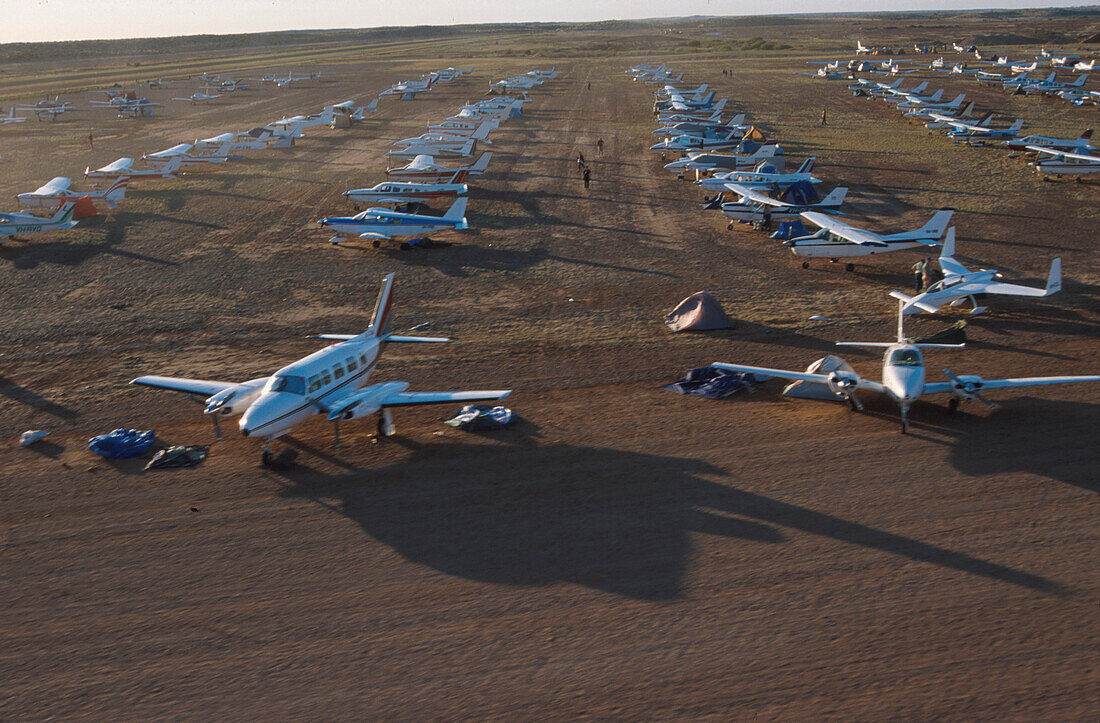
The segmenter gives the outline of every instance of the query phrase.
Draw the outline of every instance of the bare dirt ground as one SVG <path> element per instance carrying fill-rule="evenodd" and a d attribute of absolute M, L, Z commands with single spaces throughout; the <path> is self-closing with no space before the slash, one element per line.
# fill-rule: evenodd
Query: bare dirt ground
<path fill-rule="evenodd" d="M 891 339 L 893 288 L 906 288 L 914 255 L 890 254 L 848 272 L 827 263 L 805 271 L 778 243 L 698 210 L 699 188 L 675 180 L 651 151 L 651 88 L 627 81 L 622 69 L 649 56 L 557 60 L 561 78 L 533 91 L 526 115 L 493 134 L 494 163 L 472 186 L 469 232 L 447 236 L 454 247 L 398 252 L 356 243 L 333 249 L 311 221 L 345 209 L 340 192 L 380 180 L 388 147 L 479 96 L 487 80 L 556 63 L 472 56 L 325 64 L 331 78 L 282 91 L 260 88 L 208 106 L 170 105 L 160 118 L 129 122 L 84 107 L 54 124 L 29 122 L 0 134 L 4 196 L 111 161 L 356 97 L 369 98 L 395 80 L 447 65 L 476 65 L 474 77 L 407 103 L 385 98 L 377 118 L 349 130 L 313 129 L 293 150 L 259 152 L 216 173 L 168 183 L 137 183 L 116 219 L 0 245 L 0 470 L 0 606 L 0 715 L 4 718 L 253 715 L 268 717 L 792 717 L 1094 719 L 1098 711 L 1100 386 L 1084 385 L 995 394 L 1000 410 L 970 404 L 953 417 L 938 403 L 917 404 L 912 435 L 899 436 L 893 408 L 869 399 L 866 415 L 836 404 L 782 399 L 773 388 L 719 403 L 658 390 L 690 368 L 721 360 L 802 368 L 844 339 Z M 1098 372 L 1097 184 L 1043 183 L 999 150 L 957 147 L 832 84 L 793 76 L 807 58 L 741 61 L 726 80 L 719 59 L 673 58 L 692 83 L 709 82 L 784 143 L 793 164 L 813 153 L 825 183 L 851 186 L 852 222 L 887 231 L 922 223 L 939 206 L 956 206 L 961 255 L 1038 285 L 1057 254 L 1068 276 L 1063 294 L 1033 302 L 999 301 L 970 323 L 971 349 L 929 353 L 931 379 L 943 368 L 990 377 Z M 208 443 L 213 433 L 193 403 L 125 383 L 145 372 L 236 381 L 266 374 L 317 347 L 307 334 L 362 330 L 384 272 L 397 271 L 397 328 L 423 323 L 462 342 L 442 348 L 388 348 L 377 379 L 408 379 L 415 389 L 509 386 L 522 423 L 501 433 L 472 436 L 441 425 L 439 408 L 399 413 L 397 438 L 374 441 L 372 424 L 346 425 L 342 451 L 319 419 L 285 442 L 301 451 L 296 469 L 281 473 L 259 467 L 257 442 L 228 434 L 199 469 L 141 472 L 141 461 L 104 462 L 83 448 L 89 436 L 120 426 L 156 429 L 162 443 Z M 1038 131 L 1073 133 L 1093 122 L 1096 112 L 1007 97 L 951 77 L 944 87 L 965 89 Z M 669 335 L 661 315 L 698 289 L 714 291 L 739 326 L 728 333 Z M 51 429 L 48 442 L 22 450 L 13 439 L 26 428 Z M 878 374 L 876 354 L 844 352 L 861 374 Z M 578 149 L 592 161 L 593 187 L 584 191 L 574 161 Z M 195 91 L 187 82 L 148 95 L 159 101 Z M 935 331 L 946 321 L 920 318 L 911 332 Z"/>

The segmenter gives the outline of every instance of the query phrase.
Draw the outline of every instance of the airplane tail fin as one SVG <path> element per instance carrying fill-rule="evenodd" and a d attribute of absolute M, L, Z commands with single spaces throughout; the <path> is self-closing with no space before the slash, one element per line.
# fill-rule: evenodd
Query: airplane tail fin
<path fill-rule="evenodd" d="M 1021 130 L 1024 122 L 1022 119 L 1017 119 L 1007 130 L 1014 133 Z"/>
<path fill-rule="evenodd" d="M 917 94 L 921 93 L 926 90 L 929 84 L 928 81 L 922 81 L 921 83 L 910 91 L 907 93 L 913 94 Z M 900 82 L 896 85 L 900 86 Z"/>
<path fill-rule="evenodd" d="M 843 202 L 848 191 L 848 187 L 837 187 L 832 191 L 816 205 L 820 207 L 839 207 Z"/>
<path fill-rule="evenodd" d="M 947 105 L 952 108 L 956 108 L 960 107 L 965 99 L 966 93 L 960 93 Z"/>
<path fill-rule="evenodd" d="M 751 157 L 755 159 L 766 159 L 776 156 L 778 147 L 774 145 L 766 145 L 759 148 Z"/>
<path fill-rule="evenodd" d="M 717 103 L 713 107 L 715 114 L 720 118 L 721 111 L 723 110 L 726 104 L 727 99 L 723 98 Z M 735 123 L 731 121 L 730 125 L 740 124 L 741 120 Z M 740 116 L 743 122 L 744 116 L 743 114 Z"/>
<path fill-rule="evenodd" d="M 950 221 L 954 213 L 954 209 L 942 209 L 937 211 L 934 215 L 918 232 L 923 236 L 938 238 L 942 236 Z M 951 233 L 953 240 L 953 229 Z"/>
<path fill-rule="evenodd" d="M 489 133 L 494 129 L 490 123 L 483 123 L 469 136 L 474 140 L 490 142 L 487 140 Z"/>
<path fill-rule="evenodd" d="M 955 244 L 956 236 L 955 227 L 951 227 L 947 229 L 940 255 L 941 258 L 953 258 L 955 251 Z"/>
<path fill-rule="evenodd" d="M 180 169 L 182 162 L 182 156 L 173 156 L 161 169 L 162 172 L 166 174 L 170 174 L 174 173 Z"/>
<path fill-rule="evenodd" d="M 739 126 L 744 124 L 747 114 L 741 113 L 734 116 L 725 124 L 729 126 Z M 721 109 L 725 107 L 726 99 L 724 98 L 715 106 L 716 112 L 720 113 Z"/>
<path fill-rule="evenodd" d="M 938 102 L 942 97 L 944 92 L 942 88 L 939 89 L 929 97 L 929 102 Z"/>
<path fill-rule="evenodd" d="M 960 112 L 959 115 L 960 118 L 965 117 L 972 117 L 972 114 L 975 107 L 974 101 L 970 101 Z"/>
<path fill-rule="evenodd" d="M 796 172 L 800 174 L 807 173 L 811 173 L 816 161 L 816 157 L 808 157 L 800 166 Z"/>
<path fill-rule="evenodd" d="M 911 297 L 899 291 L 895 290 L 890 292 L 890 296 L 899 300 L 898 343 L 905 343 L 903 327 L 903 318 L 908 309 L 915 307 L 920 309 L 929 313 L 938 313 L 938 308 L 924 302 L 920 301 L 915 297 Z M 927 346 L 918 344 L 917 346 Z"/>
<path fill-rule="evenodd" d="M 395 273 L 388 273 L 383 279 L 382 285 L 372 317 L 371 323 L 363 334 L 368 337 L 380 337 L 389 333 L 390 325 L 390 317 L 393 301 L 393 285 Z"/>
<path fill-rule="evenodd" d="M 709 105 L 712 103 L 716 95 L 716 91 L 710 91 L 703 99 L 701 102 L 704 106 Z"/>
<path fill-rule="evenodd" d="M 1078 140 L 1090 140 L 1093 134 L 1093 129 L 1089 128 L 1084 131 L 1078 138 Z"/>
<path fill-rule="evenodd" d="M 994 112 L 989 112 L 984 116 L 980 119 L 976 125 L 981 126 L 987 126 L 991 121 L 994 115 Z"/>
<path fill-rule="evenodd" d="M 1050 295 L 1061 291 L 1062 287 L 1061 260 L 1059 257 L 1052 260 L 1045 291 L 1045 295 Z"/>
<path fill-rule="evenodd" d="M 493 152 L 483 152 L 475 163 L 470 166 L 467 170 L 471 173 L 480 174 L 484 173 L 488 166 Z"/>
<path fill-rule="evenodd" d="M 1075 87 L 1082 87 L 1087 79 L 1088 79 L 1089 75 L 1088 73 L 1084 73 L 1075 80 L 1072 84 Z"/>
<path fill-rule="evenodd" d="M 129 182 L 129 177 L 123 175 L 111 185 L 104 193 L 104 199 L 108 201 L 118 201 L 124 199 L 127 186 Z"/>
<path fill-rule="evenodd" d="M 457 199 L 442 217 L 446 221 L 455 222 L 455 229 L 464 229 L 469 227 L 464 216 L 467 207 L 468 199 L 464 197 Z"/>
<path fill-rule="evenodd" d="M 66 201 L 61 203 L 57 211 L 51 219 L 51 222 L 61 224 L 70 222 L 75 212 L 76 204 L 71 201 Z"/>

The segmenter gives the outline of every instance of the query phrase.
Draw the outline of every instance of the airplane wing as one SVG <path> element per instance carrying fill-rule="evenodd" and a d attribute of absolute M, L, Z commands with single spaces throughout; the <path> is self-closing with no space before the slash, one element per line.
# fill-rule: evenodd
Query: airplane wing
<path fill-rule="evenodd" d="M 817 212 L 803 212 L 801 217 L 813 224 L 825 229 L 839 237 L 856 244 L 872 246 L 887 246 L 878 235 L 859 229 L 855 228 L 837 220 L 829 215 Z"/>
<path fill-rule="evenodd" d="M 1024 296 L 1044 296 L 1048 294 L 1045 289 L 1006 283 L 990 283 L 983 288 L 979 293 Z"/>
<path fill-rule="evenodd" d="M 946 276 L 961 276 L 971 273 L 967 268 L 953 258 L 941 256 L 937 259 L 941 269 Z"/>
<path fill-rule="evenodd" d="M 421 154 L 414 157 L 405 167 L 406 170 L 428 170 L 436 168 L 433 156 L 425 154 Z"/>
<path fill-rule="evenodd" d="M 976 382 L 980 391 L 996 389 L 1067 383 L 1095 382 L 1100 380 L 1100 375 L 1083 375 L 1081 376 L 1064 376 L 1017 378 L 990 380 L 984 380 L 973 377 L 961 377 L 964 382 Z M 941 393 L 953 391 L 956 386 L 955 381 L 925 384 L 923 394 Z"/>
<path fill-rule="evenodd" d="M 383 398 L 381 407 L 442 404 L 446 403 L 463 402 L 497 401 L 509 395 L 512 390 L 481 390 L 477 391 L 441 392 L 398 392 L 390 394 Z"/>
<path fill-rule="evenodd" d="M 211 381 L 159 376 L 143 376 L 132 380 L 130 383 L 150 387 L 206 396 L 208 397 L 230 388 L 238 386 L 236 382 Z"/>
<path fill-rule="evenodd" d="M 745 199 L 757 203 L 780 207 L 790 207 L 792 204 L 775 199 L 754 189 L 739 184 L 731 183 L 727 183 L 727 188 L 743 197 Z"/>
<path fill-rule="evenodd" d="M 830 375 L 819 374 L 769 368 L 714 362 L 712 366 L 730 371 L 745 372 L 764 377 L 776 377 L 798 381 L 804 381 L 823 384 L 830 384 Z M 884 392 L 885 388 L 880 383 L 861 378 L 855 375 L 855 388 L 879 392 Z"/>
<path fill-rule="evenodd" d="M 47 183 L 34 191 L 34 195 L 54 195 L 68 190 L 71 184 L 71 179 L 64 177 L 56 177 Z"/>
<path fill-rule="evenodd" d="M 111 172 L 126 171 L 131 169 L 133 164 L 133 158 L 121 158 L 98 170 L 102 172 Z"/>
<path fill-rule="evenodd" d="M 1025 147 L 1030 151 L 1079 160 L 1100 163 L 1100 156 L 1058 150 L 1050 148 L 1029 145 Z"/>

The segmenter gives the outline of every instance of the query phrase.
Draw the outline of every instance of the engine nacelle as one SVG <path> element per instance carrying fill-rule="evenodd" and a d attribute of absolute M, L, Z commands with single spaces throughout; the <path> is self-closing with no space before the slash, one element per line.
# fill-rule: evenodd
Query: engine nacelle
<path fill-rule="evenodd" d="M 860 379 L 857 375 L 834 371 L 829 374 L 828 385 L 831 391 L 838 396 L 845 398 L 854 391 Z"/>
<path fill-rule="evenodd" d="M 369 416 L 379 411 L 388 396 L 402 392 L 410 385 L 406 382 L 385 382 L 366 387 L 343 398 L 335 401 L 327 417 L 328 421 L 340 421 L 357 419 Z"/>
<path fill-rule="evenodd" d="M 952 387 L 952 393 L 962 401 L 973 401 L 980 392 L 983 386 L 983 381 L 981 377 L 976 375 L 964 375 L 957 378 Z"/>
<path fill-rule="evenodd" d="M 215 394 L 205 400 L 204 414 L 218 413 L 227 416 L 242 414 L 260 395 L 267 381 L 265 377 L 231 387 Z"/>

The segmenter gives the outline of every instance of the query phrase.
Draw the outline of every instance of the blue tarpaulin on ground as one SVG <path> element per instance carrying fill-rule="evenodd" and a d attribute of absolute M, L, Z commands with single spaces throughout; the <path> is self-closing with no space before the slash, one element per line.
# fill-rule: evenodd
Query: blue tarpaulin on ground
<path fill-rule="evenodd" d="M 751 385 L 764 381 L 761 377 L 748 373 L 735 372 L 711 366 L 694 369 L 688 372 L 682 380 L 664 386 L 660 388 L 686 394 L 695 395 L 715 399 L 727 397 L 743 389 L 750 389 Z"/>
<path fill-rule="evenodd" d="M 804 226 L 800 220 L 794 220 L 779 223 L 775 232 L 771 236 L 772 239 L 786 240 L 797 238 L 809 235 L 809 231 Z"/>
<path fill-rule="evenodd" d="M 88 449 L 101 456 L 110 459 L 124 459 L 142 456 L 149 450 L 155 439 L 155 431 L 151 430 L 145 431 L 130 429 L 116 429 L 109 433 L 93 437 L 88 444 Z"/>
<path fill-rule="evenodd" d="M 819 197 L 812 184 L 806 181 L 799 181 L 792 184 L 784 191 L 779 200 L 796 205 L 805 205 L 817 201 Z"/>

